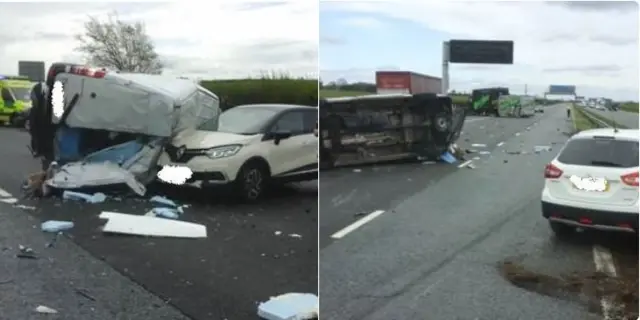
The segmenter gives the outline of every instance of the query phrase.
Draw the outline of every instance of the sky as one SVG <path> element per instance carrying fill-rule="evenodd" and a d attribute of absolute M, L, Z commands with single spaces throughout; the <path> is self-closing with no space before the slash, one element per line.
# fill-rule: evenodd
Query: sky
<path fill-rule="evenodd" d="M 514 65 L 450 64 L 450 89 L 467 92 L 474 88 L 507 86 L 513 94 L 523 94 L 526 87 L 529 94 L 540 95 L 547 91 L 549 85 L 575 85 L 578 95 L 638 101 L 639 76 L 638 71 L 638 5 L 634 2 L 488 2 L 470 1 L 464 2 L 442 1 L 435 2 L 402 0 L 366 2 L 326 1 L 320 3 L 320 77 L 325 83 L 343 78 L 349 82 L 374 82 L 375 70 L 396 70 L 411 71 L 440 77 L 442 73 L 442 42 L 452 39 L 471 40 L 514 40 Z"/>
<path fill-rule="evenodd" d="M 47 67 L 53 62 L 85 62 L 84 57 L 74 50 L 79 44 L 73 36 L 83 32 L 83 24 L 91 16 L 106 20 L 108 13 L 117 12 L 120 20 L 144 22 L 160 56 L 166 65 L 165 73 L 207 79 L 227 79 L 256 77 L 268 72 L 286 73 L 296 77 L 317 78 L 318 32 L 318 2 L 314 0 L 293 1 L 208 1 L 196 6 L 190 1 L 167 3 L 132 3 L 0 3 L 0 19 L 3 23 L 0 29 L 0 74 L 17 75 L 18 61 L 23 60 L 45 61 Z"/>

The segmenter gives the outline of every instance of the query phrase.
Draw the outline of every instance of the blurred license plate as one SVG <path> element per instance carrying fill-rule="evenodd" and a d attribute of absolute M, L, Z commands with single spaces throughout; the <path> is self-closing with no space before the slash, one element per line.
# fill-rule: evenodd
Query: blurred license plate
<path fill-rule="evenodd" d="M 585 191 L 598 192 L 608 192 L 610 187 L 609 182 L 604 178 L 599 178 L 589 177 L 583 178 L 576 176 L 571 176 L 570 180 L 574 188 Z"/>

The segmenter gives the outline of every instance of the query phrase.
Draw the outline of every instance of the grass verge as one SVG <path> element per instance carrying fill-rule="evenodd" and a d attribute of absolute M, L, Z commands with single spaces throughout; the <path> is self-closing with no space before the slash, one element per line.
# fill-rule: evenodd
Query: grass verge
<path fill-rule="evenodd" d="M 320 97 L 323 98 L 348 97 L 355 96 L 371 95 L 376 93 L 359 91 L 337 90 L 325 89 L 321 89 L 320 92 Z"/>
<path fill-rule="evenodd" d="M 571 109 L 572 119 L 576 132 L 579 132 L 585 130 L 597 128 L 599 127 L 598 123 L 592 120 L 584 114 L 585 111 L 572 105 Z"/>

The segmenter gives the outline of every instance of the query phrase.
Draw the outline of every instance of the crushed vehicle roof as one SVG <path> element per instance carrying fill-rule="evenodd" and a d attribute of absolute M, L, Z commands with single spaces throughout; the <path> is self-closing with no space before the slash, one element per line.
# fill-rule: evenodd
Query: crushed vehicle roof
<path fill-rule="evenodd" d="M 174 76 L 127 73 L 107 73 L 106 78 L 110 78 L 118 80 L 130 81 L 150 90 L 162 93 L 167 96 L 172 97 L 177 101 L 181 101 L 185 99 L 193 93 L 194 89 L 201 89 L 217 97 L 216 95 L 192 80 L 174 77 Z"/>

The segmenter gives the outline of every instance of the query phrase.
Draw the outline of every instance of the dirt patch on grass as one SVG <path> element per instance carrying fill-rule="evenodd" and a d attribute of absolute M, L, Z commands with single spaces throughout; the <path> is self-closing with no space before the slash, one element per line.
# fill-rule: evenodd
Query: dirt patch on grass
<path fill-rule="evenodd" d="M 503 261 L 497 266 L 503 277 L 517 287 L 533 292 L 561 299 L 576 301 L 584 304 L 590 312 L 602 313 L 601 302 L 602 298 L 608 298 L 615 307 L 608 312 L 611 320 L 633 320 L 638 319 L 638 266 L 637 259 L 634 264 L 636 268 L 623 268 L 615 278 L 599 272 L 584 273 L 578 272 L 557 276 L 548 275 L 529 270 L 517 262 L 511 261 Z"/>

